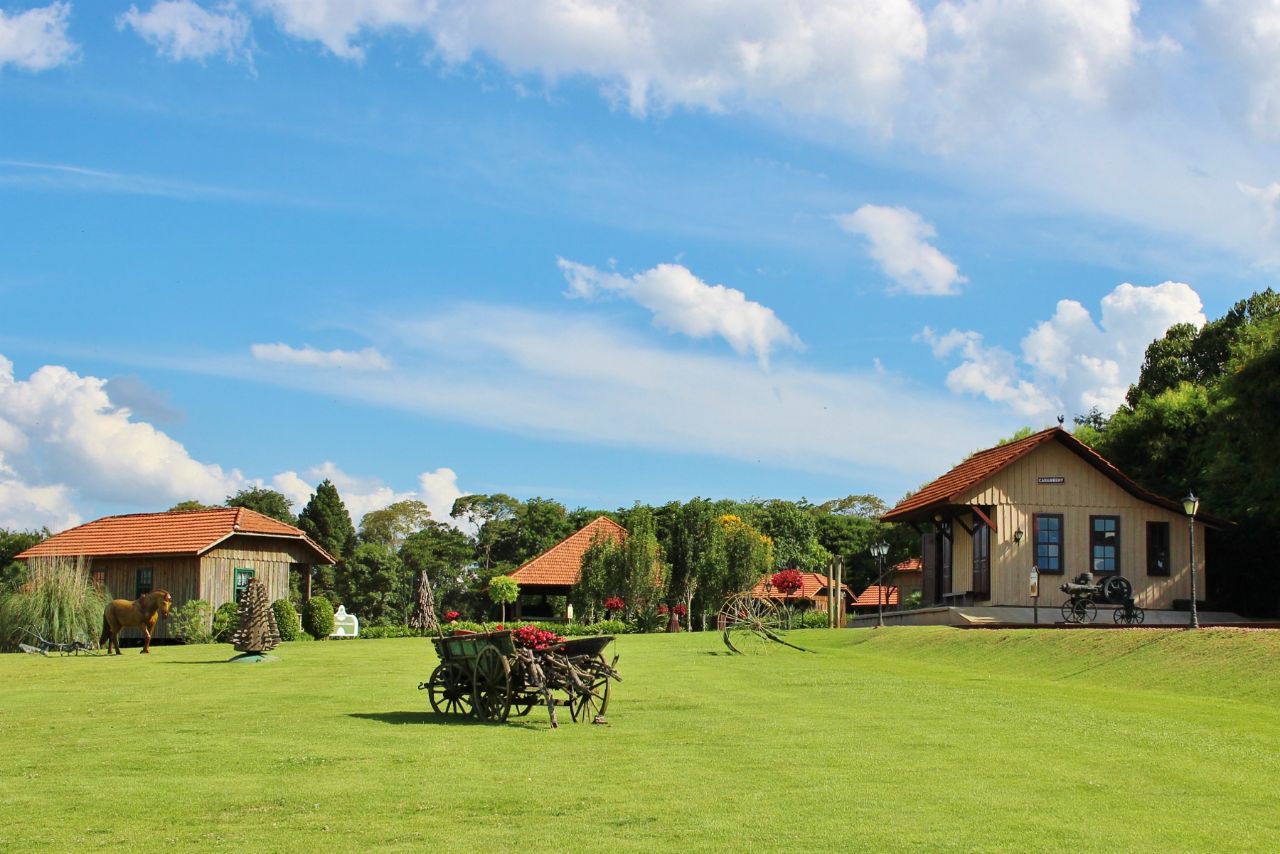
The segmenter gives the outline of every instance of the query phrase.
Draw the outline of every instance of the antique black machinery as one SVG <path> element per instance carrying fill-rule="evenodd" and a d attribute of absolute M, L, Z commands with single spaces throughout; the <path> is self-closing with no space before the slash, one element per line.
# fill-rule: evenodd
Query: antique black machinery
<path fill-rule="evenodd" d="M 1145 620 L 1144 610 L 1137 606 L 1132 595 L 1132 584 L 1122 576 L 1116 575 L 1107 576 L 1095 584 L 1092 572 L 1085 572 L 1077 576 L 1073 581 L 1062 584 L 1060 588 L 1070 598 L 1062 605 L 1061 612 L 1064 621 L 1070 623 L 1091 623 L 1097 617 L 1097 604 L 1116 606 L 1113 612 L 1114 623 L 1125 625 L 1139 625 Z"/>

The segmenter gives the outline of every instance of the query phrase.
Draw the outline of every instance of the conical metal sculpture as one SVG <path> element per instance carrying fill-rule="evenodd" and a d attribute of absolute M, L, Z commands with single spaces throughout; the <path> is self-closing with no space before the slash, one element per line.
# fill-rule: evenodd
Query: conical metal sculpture
<path fill-rule="evenodd" d="M 237 614 L 238 626 L 230 639 L 236 650 L 244 654 L 239 657 L 257 656 L 260 661 L 270 649 L 274 649 L 281 641 L 274 611 L 269 600 L 265 585 L 256 578 L 250 580 L 242 595 Z"/>

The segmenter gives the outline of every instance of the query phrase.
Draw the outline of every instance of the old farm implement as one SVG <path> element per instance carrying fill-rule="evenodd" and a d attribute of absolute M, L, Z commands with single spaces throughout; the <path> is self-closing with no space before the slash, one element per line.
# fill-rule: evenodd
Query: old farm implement
<path fill-rule="evenodd" d="M 768 651 L 776 644 L 805 652 L 809 651 L 787 641 L 784 637 L 785 617 L 771 600 L 756 597 L 750 591 L 729 596 L 717 616 L 718 626 L 722 633 L 723 642 L 730 651 L 739 654 L 754 654 Z"/>
<path fill-rule="evenodd" d="M 53 652 L 62 655 L 100 654 L 99 646 L 92 640 L 82 637 L 73 641 L 62 643 L 47 640 L 31 628 L 22 627 L 16 633 L 18 649 L 22 652 L 46 656 Z"/>
<path fill-rule="evenodd" d="M 510 629 L 490 632 L 453 634 L 432 638 L 440 661 L 428 680 L 418 687 L 427 691 L 431 708 L 438 714 L 474 717 L 482 721 L 505 722 L 510 715 L 527 716 L 535 705 L 546 705 L 552 727 L 558 726 L 556 708 L 567 707 L 572 719 L 579 722 L 602 722 L 609 700 L 611 680 L 620 679 L 614 667 L 617 657 L 608 663 L 602 653 L 614 637 L 601 636 L 560 639 L 534 650 L 517 644 Z"/>
<path fill-rule="evenodd" d="M 1126 578 L 1117 575 L 1109 576 L 1094 584 L 1092 573 L 1079 574 L 1072 582 L 1063 583 L 1059 588 L 1070 597 L 1061 607 L 1062 619 L 1068 623 L 1091 623 L 1097 617 L 1097 604 L 1114 605 L 1113 622 L 1124 625 L 1138 625 L 1144 623 L 1145 611 L 1136 605 L 1132 593 L 1132 585 Z"/>

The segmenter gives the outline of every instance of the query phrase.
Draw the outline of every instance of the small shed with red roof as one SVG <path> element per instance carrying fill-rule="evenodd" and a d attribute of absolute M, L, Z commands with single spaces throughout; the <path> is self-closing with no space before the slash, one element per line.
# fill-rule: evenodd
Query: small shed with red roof
<path fill-rule="evenodd" d="M 893 586 L 897 588 L 904 602 L 908 601 L 912 595 L 922 591 L 923 561 L 918 557 L 913 557 L 892 566 L 892 573 L 889 578 Z"/>
<path fill-rule="evenodd" d="M 523 564 L 510 575 L 520 584 L 520 597 L 516 604 L 516 618 L 533 617 L 559 617 L 563 615 L 551 613 L 548 598 L 567 596 L 580 577 L 583 557 L 593 543 L 602 538 L 621 543 L 627 538 L 628 532 L 624 527 L 606 516 L 600 516 L 555 545 Z"/>
<path fill-rule="evenodd" d="M 826 612 L 828 608 L 828 591 L 832 584 L 832 579 L 824 574 L 816 572 L 800 572 L 801 588 L 788 596 L 771 585 L 772 575 L 763 575 L 752 589 L 751 593 L 753 598 L 789 603 L 804 609 Z M 854 604 L 854 597 L 848 586 L 842 584 L 841 589 L 846 611 Z"/>
<path fill-rule="evenodd" d="M 1131 582 L 1136 603 L 1145 609 L 1169 609 L 1190 600 L 1190 554 L 1187 517 L 1181 503 L 1143 488 L 1099 454 L 1059 426 L 979 452 L 904 499 L 881 518 L 884 522 L 913 524 L 922 534 L 922 604 L 1032 605 L 1029 577 L 1033 564 L 1039 569 L 1041 603 L 1062 601 L 1057 586 L 1086 570 L 1098 577 L 1120 573 Z M 1194 521 L 1197 573 L 1204 580 L 1205 526 L 1220 527 L 1229 523 L 1201 512 Z"/>
<path fill-rule="evenodd" d="M 169 591 L 176 606 L 193 599 L 207 600 L 215 609 L 224 602 L 235 602 L 252 577 L 265 583 L 270 600 L 289 597 L 291 572 L 308 579 L 312 566 L 334 564 L 337 560 L 299 529 L 249 509 L 221 507 L 200 510 L 108 516 L 57 534 L 15 556 L 19 561 L 46 558 L 83 558 L 94 581 L 113 597 L 131 599 L 157 588 Z M 163 638 L 162 624 L 156 634 Z"/>
<path fill-rule="evenodd" d="M 857 598 L 854 603 L 855 609 L 865 610 L 897 608 L 900 603 L 899 588 L 894 586 L 871 584 Z"/>

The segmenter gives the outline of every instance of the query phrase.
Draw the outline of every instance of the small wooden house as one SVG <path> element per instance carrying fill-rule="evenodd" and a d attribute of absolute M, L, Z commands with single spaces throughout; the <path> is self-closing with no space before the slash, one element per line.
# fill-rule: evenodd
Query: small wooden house
<path fill-rule="evenodd" d="M 905 603 L 914 593 L 922 592 L 923 561 L 918 557 L 912 557 L 893 566 L 889 579 L 890 583 L 897 588 Z"/>
<path fill-rule="evenodd" d="M 828 591 L 834 581 L 824 573 L 812 572 L 801 572 L 801 589 L 789 595 L 774 588 L 771 582 L 772 575 L 762 576 L 751 591 L 753 598 L 770 600 L 779 603 L 786 603 L 801 609 L 818 611 L 825 613 L 828 609 Z M 854 602 L 854 598 L 848 586 L 841 584 L 841 593 L 846 613 Z"/>
<path fill-rule="evenodd" d="M 626 540 L 628 533 L 625 528 L 608 517 L 600 516 L 555 545 L 526 562 L 511 574 L 521 587 L 515 610 L 515 619 L 532 618 L 558 619 L 566 615 L 553 612 L 548 600 L 553 597 L 567 597 L 580 578 L 582 558 L 593 543 L 600 538 L 611 539 L 619 543 Z"/>
<path fill-rule="evenodd" d="M 289 597 L 291 572 L 309 579 L 312 566 L 335 564 L 336 559 L 297 528 L 246 508 L 214 508 L 203 510 L 109 516 L 64 531 L 17 555 L 18 560 L 61 557 L 86 559 L 91 577 L 113 598 L 133 599 L 154 589 L 165 589 L 173 596 L 175 607 L 195 598 L 208 601 L 214 609 L 226 602 L 237 601 L 250 580 L 256 577 L 265 584 L 270 600 Z M 163 620 L 155 636 L 166 636 Z"/>
<path fill-rule="evenodd" d="M 1097 578 L 1120 574 L 1132 583 L 1137 604 L 1146 609 L 1169 609 L 1190 600 L 1190 556 L 1188 520 L 1181 503 L 1146 490 L 1089 447 L 1058 426 L 978 453 L 906 498 L 881 518 L 885 522 L 912 524 L 922 533 L 922 604 L 968 604 L 1006 606 L 1031 606 L 1029 575 L 1033 564 L 1040 572 L 1040 605 L 1063 600 L 1056 587 L 1088 569 Z M 1227 524 L 1202 513 L 1194 522 L 1199 592 L 1203 597 L 1205 525 Z"/>

